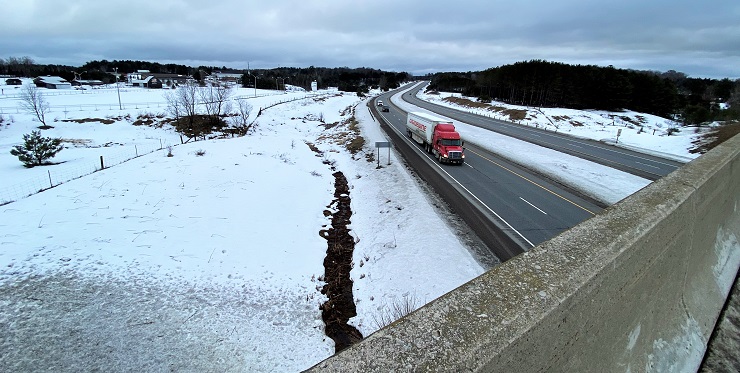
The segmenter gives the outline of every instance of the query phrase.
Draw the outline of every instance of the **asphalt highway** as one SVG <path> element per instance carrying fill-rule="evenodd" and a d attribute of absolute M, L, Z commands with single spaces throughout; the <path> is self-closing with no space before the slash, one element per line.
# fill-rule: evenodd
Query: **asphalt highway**
<path fill-rule="evenodd" d="M 672 172 L 683 164 L 675 160 L 664 158 L 627 149 L 602 142 L 586 139 L 577 138 L 563 134 L 486 117 L 434 104 L 417 98 L 416 93 L 426 84 L 418 84 L 417 86 L 402 95 L 404 101 L 431 111 L 443 116 L 472 125 L 536 144 L 627 172 L 653 181 Z"/>
<path fill-rule="evenodd" d="M 379 119 L 393 142 L 394 147 L 417 172 L 419 176 L 431 185 L 447 202 L 456 213 L 461 216 L 502 261 L 506 260 L 580 223 L 602 210 L 602 206 L 524 168 L 509 162 L 485 150 L 469 145 L 465 146 L 466 161 L 463 165 L 442 165 L 405 135 L 406 113 L 390 103 L 393 92 L 377 97 L 390 107 L 388 112 L 380 112 L 373 102 L 371 110 Z"/>

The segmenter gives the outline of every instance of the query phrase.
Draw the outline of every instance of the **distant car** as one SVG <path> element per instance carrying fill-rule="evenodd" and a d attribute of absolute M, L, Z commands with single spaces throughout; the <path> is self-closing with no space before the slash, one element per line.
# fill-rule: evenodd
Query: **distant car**
<path fill-rule="evenodd" d="M 377 102 L 377 106 L 383 106 L 383 102 L 382 100 L 378 100 Z"/>
<path fill-rule="evenodd" d="M 389 107 L 384 105 L 383 107 L 382 105 L 380 110 L 383 112 L 389 112 Z"/>

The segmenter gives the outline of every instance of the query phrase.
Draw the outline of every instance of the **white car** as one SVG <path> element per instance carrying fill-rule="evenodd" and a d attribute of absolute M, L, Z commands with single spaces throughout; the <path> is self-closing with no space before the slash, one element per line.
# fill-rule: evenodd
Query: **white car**
<path fill-rule="evenodd" d="M 377 100 L 377 106 L 383 106 L 383 101 L 381 100 Z"/>

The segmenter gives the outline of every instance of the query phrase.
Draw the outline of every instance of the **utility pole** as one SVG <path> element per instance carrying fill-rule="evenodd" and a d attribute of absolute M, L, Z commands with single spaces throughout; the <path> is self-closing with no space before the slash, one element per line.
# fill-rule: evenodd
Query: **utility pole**
<path fill-rule="evenodd" d="M 257 89 L 256 84 L 257 86 L 257 80 L 256 76 L 251 74 L 249 66 L 249 61 L 248 64 L 248 75 L 252 76 L 254 79 L 254 96 L 256 99 L 257 95 Z"/>
<path fill-rule="evenodd" d="M 117 72 L 118 68 L 116 67 L 114 67 L 116 83 L 117 92 L 118 96 L 119 106 L 119 110 L 122 110 L 122 106 L 120 96 L 119 81 L 119 77 Z"/>

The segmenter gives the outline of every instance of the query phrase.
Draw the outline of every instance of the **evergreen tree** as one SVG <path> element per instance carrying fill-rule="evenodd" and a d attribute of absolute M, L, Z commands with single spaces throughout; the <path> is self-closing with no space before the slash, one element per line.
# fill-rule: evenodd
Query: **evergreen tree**
<path fill-rule="evenodd" d="M 24 144 L 15 146 L 9 151 L 12 155 L 17 156 L 24 165 L 29 168 L 40 165 L 46 164 L 48 159 L 52 158 L 63 149 L 60 138 L 54 138 L 42 137 L 40 131 L 32 131 L 32 133 L 23 135 Z"/>

